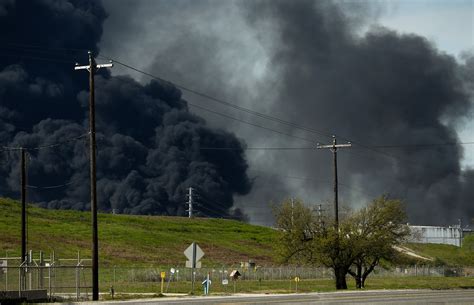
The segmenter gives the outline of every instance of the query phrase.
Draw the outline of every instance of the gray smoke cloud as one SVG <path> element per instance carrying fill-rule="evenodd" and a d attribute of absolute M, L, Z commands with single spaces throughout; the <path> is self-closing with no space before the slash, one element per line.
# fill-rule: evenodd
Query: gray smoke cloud
<path fill-rule="evenodd" d="M 74 62 L 87 63 L 87 49 L 99 55 L 98 43 L 102 35 L 102 26 L 107 14 L 100 1 L 91 0 L 49 1 L 42 0 L 28 1 L 4 1 L 0 6 L 0 32 L 5 42 L 0 48 L 0 138 L 4 147 L 29 147 L 28 182 L 29 186 L 28 200 L 49 208 L 74 209 L 89 209 L 89 182 L 87 138 L 88 77 L 86 71 L 74 72 Z M 184 215 L 187 187 L 194 187 L 201 198 L 200 206 L 212 211 L 198 210 L 204 215 L 245 217 L 240 210 L 232 209 L 235 194 L 245 195 L 250 191 L 251 181 L 246 173 L 248 166 L 244 153 L 245 144 L 230 132 L 210 127 L 203 118 L 190 112 L 180 90 L 168 83 L 154 80 L 140 83 L 129 76 L 112 76 L 109 71 L 100 70 L 96 78 L 96 95 L 98 154 L 97 168 L 99 209 L 106 211 L 114 210 L 118 213 Z M 15 150 L 2 151 L 2 161 L 0 165 L 0 196 L 18 197 L 19 185 L 19 153 Z M 218 153 L 200 149 L 215 146 L 233 146 L 236 150 Z"/>
<path fill-rule="evenodd" d="M 414 34 L 400 34 L 393 30 L 372 24 L 384 8 L 383 4 L 336 1 L 183 1 L 146 1 L 135 3 L 130 13 L 131 2 L 104 1 L 110 16 L 106 23 L 101 47 L 104 53 L 114 54 L 160 76 L 246 107 L 318 130 L 327 135 L 334 134 L 354 142 L 354 148 L 339 152 L 340 197 L 345 204 L 358 206 L 383 193 L 406 200 L 410 222 L 422 224 L 452 224 L 460 218 L 469 222 L 474 215 L 470 187 L 473 175 L 470 169 L 461 169 L 460 163 L 464 150 L 460 145 L 416 146 L 427 143 L 453 143 L 459 141 L 456 129 L 471 116 L 473 77 L 472 55 L 467 54 L 462 62 L 443 52 L 425 38 Z M 271 224 L 270 201 L 280 201 L 288 197 L 299 197 L 313 204 L 332 199 L 332 180 L 331 157 L 329 151 L 298 150 L 294 151 L 247 151 L 251 174 L 256 180 L 251 194 L 235 197 L 237 204 L 247 212 L 255 222 Z M 184 97 L 216 111 L 315 141 L 310 143 L 230 121 L 197 109 L 192 110 L 207 118 L 212 125 L 227 128 L 246 140 L 248 146 L 269 147 L 312 147 L 316 142 L 329 143 L 331 138 L 249 116 L 187 93 Z M 402 148 L 376 148 L 377 152 L 363 148 L 359 145 L 409 145 Z M 135 75 L 141 82 L 146 80 L 141 76 Z M 124 47 L 122 41 L 130 41 Z"/>

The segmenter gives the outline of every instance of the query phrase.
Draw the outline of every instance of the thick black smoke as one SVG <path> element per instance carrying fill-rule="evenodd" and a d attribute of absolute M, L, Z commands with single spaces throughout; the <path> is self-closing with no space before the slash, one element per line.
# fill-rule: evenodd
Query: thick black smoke
<path fill-rule="evenodd" d="M 339 152 L 340 199 L 346 204 L 359 206 L 383 192 L 406 200 L 410 221 L 421 224 L 453 224 L 460 218 L 469 222 L 474 216 L 471 170 L 460 168 L 464 150 L 459 145 L 415 146 L 419 144 L 454 143 L 460 141 L 456 131 L 471 115 L 473 76 L 472 57 L 468 56 L 463 63 L 437 49 L 433 43 L 418 35 L 400 33 L 376 25 L 362 34 L 373 18 L 374 11 L 383 10 L 383 5 L 371 7 L 374 2 L 294 0 L 239 1 L 178 0 L 168 1 L 142 2 L 130 16 L 127 8 L 131 2 L 106 1 L 118 18 L 111 17 L 102 46 L 109 52 L 122 54 L 122 46 L 113 41 L 130 40 L 148 50 L 157 49 L 151 71 L 165 77 L 238 104 L 339 137 L 339 141 L 354 141 L 354 148 Z M 276 151 L 249 151 L 248 156 L 256 181 L 252 193 L 237 200 L 256 219 L 271 218 L 267 202 L 298 196 L 313 204 L 332 199 L 332 182 L 331 155 L 329 151 Z M 303 147 L 330 142 L 331 138 L 252 117 L 209 102 L 207 107 L 281 131 L 314 140 L 311 144 L 246 125 L 212 118 L 214 124 L 238 131 L 252 147 Z M 141 50 L 125 56 L 133 62 L 150 61 Z M 369 146 L 407 144 L 406 148 L 363 148 L 359 143 Z"/>
<path fill-rule="evenodd" d="M 0 31 L 3 43 L 0 48 L 0 139 L 3 146 L 41 147 L 56 143 L 64 144 L 29 151 L 30 158 L 28 166 L 29 201 L 51 208 L 87 209 L 89 205 L 89 182 L 87 138 L 88 76 L 86 71 L 74 71 L 74 62 L 87 64 L 87 54 L 84 49 L 99 53 L 97 45 L 102 35 L 102 26 L 107 14 L 98 0 L 24 0 L 0 2 Z M 242 142 L 229 132 L 209 128 L 203 119 L 189 112 L 179 90 L 170 84 L 152 81 L 142 85 L 128 76 L 112 76 L 106 71 L 101 71 L 96 78 L 98 161 L 98 189 L 99 209 L 107 211 L 114 209 L 118 213 L 179 215 L 184 213 L 187 188 L 194 187 L 203 199 L 201 204 L 212 212 L 218 210 L 220 215 L 228 215 L 233 204 L 233 194 L 248 194 L 251 184 L 246 172 L 248 166 L 244 156 Z M 4 151 L 2 155 L 0 171 L 0 192 L 2 196 L 18 197 L 19 183 L 19 151 Z M 201 147 L 232 146 L 240 149 L 227 152 L 201 151 Z M 55 189 L 40 187 L 64 185 Z M 203 209 L 203 214 L 210 213 Z"/>
<path fill-rule="evenodd" d="M 431 143 L 454 143 L 459 141 L 455 128 L 457 123 L 471 111 L 471 100 L 462 77 L 463 71 L 472 78 L 472 68 L 460 66 L 453 57 L 439 51 L 425 38 L 415 35 L 404 35 L 382 27 L 375 27 L 362 37 L 357 36 L 351 28 L 352 24 L 341 6 L 334 2 L 297 0 L 299 1 L 260 1 L 251 5 L 249 21 L 258 29 L 265 22 L 271 22 L 277 29 L 277 37 L 271 59 L 271 63 L 276 71 L 280 71 L 279 101 L 273 107 L 286 114 L 288 119 L 321 128 L 355 142 L 355 148 L 346 153 L 342 178 L 371 193 L 388 192 L 392 195 L 406 199 L 410 220 L 421 223 L 455 223 L 459 217 L 469 221 L 474 215 L 473 196 L 466 196 L 473 182 L 471 170 L 462 171 L 460 166 L 463 150 L 460 145 L 436 146 L 411 146 L 401 149 L 383 150 L 383 154 L 358 148 L 357 142 L 369 145 L 400 144 L 413 145 Z M 328 156 L 313 157 L 306 162 L 316 164 L 313 168 L 316 173 Z M 352 154 L 367 151 L 372 157 L 367 158 Z"/>

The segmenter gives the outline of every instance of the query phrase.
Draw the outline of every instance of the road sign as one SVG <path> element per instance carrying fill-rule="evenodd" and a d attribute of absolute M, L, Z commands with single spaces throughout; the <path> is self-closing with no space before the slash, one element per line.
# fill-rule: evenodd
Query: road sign
<path fill-rule="evenodd" d="M 184 265 L 188 268 L 193 268 L 193 265 L 191 260 L 187 260 L 189 261 L 186 261 L 186 265 Z M 195 268 L 201 268 L 202 266 L 201 262 L 197 262 L 196 261 Z"/>
<path fill-rule="evenodd" d="M 295 282 L 299 282 L 300 280 L 300 278 L 299 277 L 295 277 L 294 280 Z"/>
<path fill-rule="evenodd" d="M 161 272 L 160 276 L 161 274 L 161 278 L 165 278 L 166 276 L 166 272 Z"/>
<path fill-rule="evenodd" d="M 222 285 L 228 285 L 228 279 L 223 279 L 222 281 Z"/>
<path fill-rule="evenodd" d="M 200 247 L 197 244 L 193 243 L 184 251 L 184 255 L 191 261 L 193 261 L 193 257 L 194 257 L 196 262 L 200 260 L 204 255 L 204 253 Z M 193 254 L 193 244 L 195 244 L 195 252 L 196 250 L 195 257 Z"/>
<path fill-rule="evenodd" d="M 194 242 L 184 251 L 184 255 L 188 258 L 188 261 L 186 261 L 186 267 L 191 268 L 192 268 L 193 273 L 192 278 L 192 288 L 191 293 L 194 293 L 195 273 L 194 269 L 196 268 L 200 268 L 202 264 L 198 261 L 204 256 L 204 253 L 198 245 Z"/>

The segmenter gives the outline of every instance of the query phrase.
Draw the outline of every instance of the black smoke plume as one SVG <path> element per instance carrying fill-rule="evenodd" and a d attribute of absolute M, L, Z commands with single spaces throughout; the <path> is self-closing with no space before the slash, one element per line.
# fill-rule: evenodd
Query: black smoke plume
<path fill-rule="evenodd" d="M 376 24 L 366 30 L 376 18 L 376 13 L 384 9 L 381 2 L 290 0 L 238 1 L 178 0 L 147 2 L 135 6 L 131 15 L 128 7 L 137 1 L 104 1 L 114 13 L 106 23 L 106 39 L 101 43 L 108 52 L 121 53 L 122 45 L 113 41 L 128 40 L 149 50 L 156 49 L 155 57 L 148 69 L 167 78 L 243 106 L 318 130 L 327 135 L 336 134 L 339 142 L 354 141 L 354 148 L 339 151 L 340 201 L 357 207 L 384 193 L 406 200 L 410 222 L 421 224 L 453 224 L 458 220 L 469 221 L 474 217 L 471 188 L 473 175 L 471 169 L 462 169 L 463 147 L 458 145 L 423 146 L 429 144 L 455 143 L 460 140 L 456 131 L 471 116 L 473 79 L 472 56 L 467 55 L 464 63 L 441 51 L 426 38 L 413 34 L 402 34 Z M 289 197 L 299 197 L 312 204 L 332 200 L 332 181 L 331 154 L 328 150 L 276 151 L 249 151 L 247 156 L 256 176 L 255 186 L 250 194 L 236 199 L 246 212 L 263 223 L 272 223 L 268 201 L 280 201 Z M 315 141 L 311 144 L 246 125 L 212 118 L 214 124 L 238 131 L 250 146 L 287 147 L 315 146 L 316 142 L 327 143 L 332 139 L 318 133 L 314 134 L 233 111 L 219 105 L 208 103 L 209 107 L 246 120 Z M 128 59 L 134 62 L 148 59 L 141 56 L 131 52 Z M 362 146 L 399 145 L 404 148 L 366 148 Z"/>
<path fill-rule="evenodd" d="M 89 208 L 89 182 L 87 138 L 88 74 L 84 71 L 74 71 L 74 62 L 87 64 L 87 54 L 84 50 L 90 50 L 98 56 L 103 23 L 107 15 L 100 1 L 94 0 L 23 0 L 0 2 L 0 32 L 3 40 L 0 50 L 0 138 L 2 146 L 36 148 L 29 150 L 28 174 L 29 200 L 45 207 L 82 210 Z M 127 76 L 113 76 L 107 71 L 99 71 L 96 80 L 98 159 L 98 189 L 99 209 L 106 211 L 114 210 L 119 213 L 183 215 L 185 208 L 187 188 L 194 187 L 207 202 L 198 202 L 212 212 L 202 209 L 202 216 L 219 210 L 219 216 L 232 215 L 233 195 L 238 194 L 244 195 L 250 191 L 251 183 L 246 173 L 248 167 L 244 154 L 244 144 L 232 133 L 208 127 L 206 121 L 188 111 L 187 103 L 178 89 L 169 83 L 152 81 L 142 84 Z M 14 150 L 2 151 L 0 170 L 0 196 L 18 197 L 19 185 L 19 152 Z M 201 147 L 230 146 L 240 148 L 233 151 L 215 152 Z"/>
<path fill-rule="evenodd" d="M 277 28 L 272 47 L 271 64 L 279 73 L 278 101 L 272 106 L 276 111 L 287 114 L 289 120 L 322 129 L 354 142 L 354 148 L 344 153 L 342 179 L 368 193 L 386 193 L 405 199 L 410 219 L 415 222 L 427 224 L 456 223 L 458 218 L 468 221 L 474 216 L 473 198 L 470 190 L 473 183 L 471 170 L 462 170 L 460 163 L 464 149 L 459 145 L 423 146 L 429 143 L 455 143 L 460 141 L 455 128 L 470 114 L 473 98 L 466 85 L 472 85 L 472 67 L 458 63 L 454 57 L 437 50 L 435 46 L 425 38 L 412 34 L 400 34 L 392 30 L 378 26 L 374 27 L 362 36 L 357 35 L 342 2 L 297 0 L 299 1 L 260 1 L 250 4 L 248 21 L 256 28 L 261 30 L 264 22 L 270 22 Z M 329 163 L 328 155 L 308 157 L 303 163 L 314 164 L 312 171 L 318 173 L 324 162 Z M 377 148 L 365 149 L 357 143 L 368 145 L 400 144 L 406 147 L 393 149 Z M 361 152 L 369 156 L 360 156 Z"/>

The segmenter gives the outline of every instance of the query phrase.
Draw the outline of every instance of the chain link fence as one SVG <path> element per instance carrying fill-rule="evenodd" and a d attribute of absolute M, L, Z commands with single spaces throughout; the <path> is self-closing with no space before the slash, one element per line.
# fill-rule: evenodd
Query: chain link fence
<path fill-rule="evenodd" d="M 66 295 L 74 298 L 78 300 L 89 299 L 91 292 L 91 273 L 90 260 L 86 259 L 55 259 L 54 255 L 50 258 L 45 258 L 44 258 L 41 252 L 36 259 L 30 254 L 27 262 L 22 263 L 20 258 L 0 258 L 0 298 L 27 298 L 54 299 L 58 296 Z"/>
<path fill-rule="evenodd" d="M 27 263 L 22 264 L 19 258 L 0 258 L 0 297 L 8 295 L 17 295 L 21 297 L 27 293 L 42 293 L 50 299 L 65 298 L 80 300 L 85 300 L 91 298 L 91 273 L 90 260 L 78 257 L 74 259 L 57 259 L 53 255 L 49 258 L 44 258 L 41 253 L 36 259 L 31 255 Z M 177 287 L 187 287 L 192 280 L 192 269 L 183 266 L 145 267 L 102 266 L 100 268 L 100 287 L 102 293 L 110 294 L 115 286 L 122 293 L 158 292 L 159 283 L 164 281 L 167 293 L 171 283 L 175 292 L 179 292 Z M 203 268 L 195 269 L 195 280 L 198 286 L 208 275 L 214 283 L 225 283 L 231 280 L 230 275 L 234 269 L 240 272 L 240 281 L 261 283 L 271 281 L 279 281 L 290 280 L 297 277 L 302 280 L 327 279 L 333 279 L 333 273 L 329 268 L 322 268 L 286 266 L 273 267 L 247 266 L 236 265 L 232 266 L 218 266 L 211 268 Z M 455 268 L 427 266 L 402 266 L 389 269 L 376 268 L 370 277 L 410 277 L 421 276 L 425 277 L 462 276 L 474 276 L 474 270 L 470 268 Z M 161 278 L 164 271 L 165 277 Z"/>

